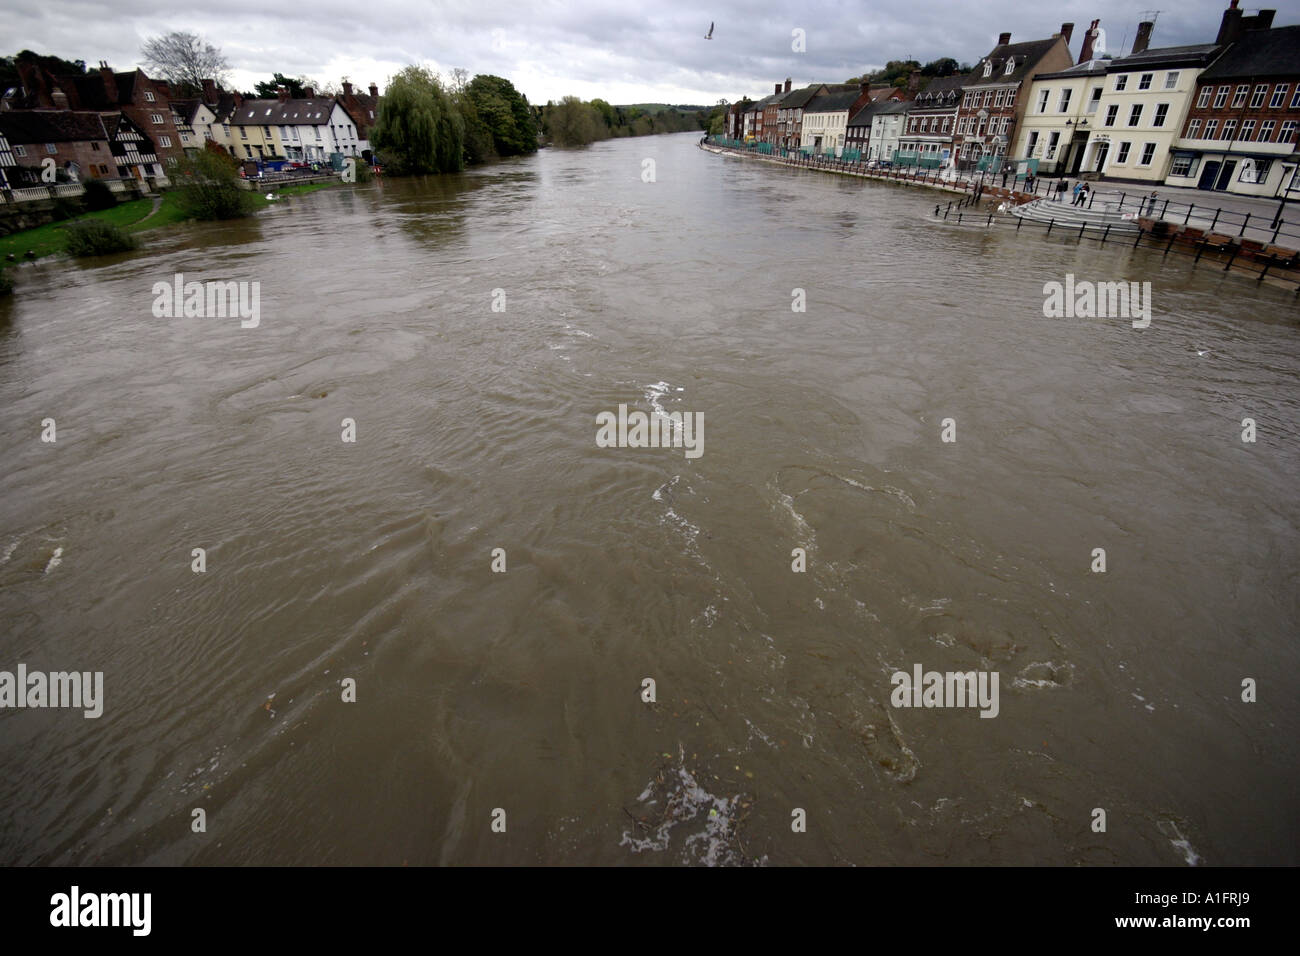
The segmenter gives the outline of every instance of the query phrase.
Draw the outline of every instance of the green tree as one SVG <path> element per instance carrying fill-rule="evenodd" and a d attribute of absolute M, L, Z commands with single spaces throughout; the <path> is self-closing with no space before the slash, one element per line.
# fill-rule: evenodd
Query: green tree
<path fill-rule="evenodd" d="M 466 99 L 472 103 L 478 119 L 491 138 L 494 153 L 501 156 L 517 155 L 534 151 L 537 147 L 537 127 L 526 98 L 518 92 L 509 80 L 493 75 L 479 74 L 465 88 Z"/>
<path fill-rule="evenodd" d="M 616 110 L 607 101 L 597 98 L 590 101 L 590 104 L 600 115 L 607 128 L 611 129 L 618 123 L 618 118 Z"/>
<path fill-rule="evenodd" d="M 221 220 L 237 218 L 250 214 L 253 202 L 251 193 L 240 187 L 237 162 L 232 158 L 214 150 L 204 149 L 193 156 L 180 160 L 170 177 L 179 191 L 178 204 L 187 217 L 204 220 Z"/>
<path fill-rule="evenodd" d="M 884 68 L 870 75 L 869 80 L 874 83 L 893 83 L 897 78 L 909 76 L 912 70 L 918 70 L 922 67 L 918 61 L 910 59 L 903 61 L 889 61 Z"/>
<path fill-rule="evenodd" d="M 53 55 L 41 55 L 26 49 L 11 57 L 0 57 L 0 92 L 22 85 L 18 69 L 19 63 L 30 63 L 42 67 L 55 76 L 83 74 L 87 71 L 84 60 L 69 61 Z"/>
<path fill-rule="evenodd" d="M 287 77 L 276 71 L 270 81 L 266 81 L 255 84 L 256 98 L 269 99 L 277 98 L 280 87 L 286 88 L 292 98 L 302 98 L 304 86 L 299 79 Z"/>
<path fill-rule="evenodd" d="M 460 171 L 465 165 L 465 119 L 436 73 L 425 68 L 413 65 L 402 69 L 387 85 L 370 138 L 385 162 L 396 172 L 416 175 Z"/>
<path fill-rule="evenodd" d="M 566 96 L 557 104 L 549 104 L 546 112 L 547 132 L 555 145 L 562 147 L 572 147 L 586 145 L 598 139 L 607 138 L 608 133 L 600 113 L 589 104 L 574 96 Z"/>
<path fill-rule="evenodd" d="M 959 64 L 954 58 L 944 57 L 932 61 L 920 69 L 923 76 L 946 77 L 955 74 L 959 68 Z"/>

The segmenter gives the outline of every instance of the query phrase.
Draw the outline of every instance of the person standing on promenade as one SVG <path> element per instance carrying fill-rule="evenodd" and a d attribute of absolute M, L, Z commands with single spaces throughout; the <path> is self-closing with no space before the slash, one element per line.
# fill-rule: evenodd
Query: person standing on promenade
<path fill-rule="evenodd" d="M 1078 206 L 1084 205 L 1089 195 L 1090 189 L 1086 183 L 1081 183 L 1073 204 Z"/>
<path fill-rule="evenodd" d="M 1063 201 L 1063 196 L 1069 187 L 1069 181 L 1063 178 L 1058 183 L 1056 189 L 1056 201 L 1060 202 Z"/>

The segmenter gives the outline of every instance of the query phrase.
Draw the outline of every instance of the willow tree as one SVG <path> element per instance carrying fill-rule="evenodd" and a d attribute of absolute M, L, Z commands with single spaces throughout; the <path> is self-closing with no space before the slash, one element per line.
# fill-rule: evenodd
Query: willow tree
<path fill-rule="evenodd" d="M 413 65 L 405 68 L 390 80 L 381 99 L 377 118 L 371 134 L 371 141 L 385 163 L 401 173 L 422 174 L 461 171 L 464 167 L 465 123 L 450 94 L 435 72 Z"/>

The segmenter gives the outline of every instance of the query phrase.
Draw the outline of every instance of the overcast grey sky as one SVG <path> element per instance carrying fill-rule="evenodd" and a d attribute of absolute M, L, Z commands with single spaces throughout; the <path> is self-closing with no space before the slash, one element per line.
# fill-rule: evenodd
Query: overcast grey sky
<path fill-rule="evenodd" d="M 710 103 L 770 93 L 775 82 L 790 76 L 796 86 L 815 81 L 838 82 L 894 59 L 913 57 L 923 62 L 946 55 L 972 64 L 991 48 L 1000 32 L 1011 31 L 1014 41 L 1050 37 L 1064 21 L 1076 23 L 1070 52 L 1077 58 L 1084 28 L 1100 17 L 1111 53 L 1126 52 L 1149 0 L 1025 3 L 1020 0 L 907 0 L 901 3 L 857 3 L 840 0 L 658 0 L 652 4 L 601 0 L 314 0 L 310 3 L 268 0 L 226 0 L 201 7 L 153 0 L 116 0 L 110 5 L 79 0 L 1 1 L 3 53 L 27 48 L 93 64 L 103 59 L 118 71 L 136 66 L 143 38 L 172 30 L 194 31 L 223 50 L 233 66 L 233 86 L 246 90 L 275 71 L 336 82 L 345 76 L 358 85 L 379 84 L 408 63 L 421 63 L 445 73 L 456 67 L 506 76 L 535 103 L 571 94 L 615 102 Z M 1212 42 L 1228 0 L 1182 0 L 1158 16 L 1152 47 Z M 1278 25 L 1299 23 L 1300 0 L 1272 4 Z M 792 30 L 806 32 L 806 53 L 792 52 Z M 712 41 L 703 39 L 711 20 L 717 22 Z"/>

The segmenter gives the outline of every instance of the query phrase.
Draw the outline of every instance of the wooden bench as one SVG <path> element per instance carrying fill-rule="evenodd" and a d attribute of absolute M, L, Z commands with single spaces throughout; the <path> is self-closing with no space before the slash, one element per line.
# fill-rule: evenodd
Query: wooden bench
<path fill-rule="evenodd" d="M 1217 233 L 1208 233 L 1198 243 L 1198 250 L 1195 259 L 1199 260 L 1206 249 L 1210 248 L 1218 251 L 1227 251 L 1235 245 L 1235 240 L 1231 237 Z"/>
<path fill-rule="evenodd" d="M 1287 269 L 1294 267 L 1300 254 L 1295 250 L 1275 245 L 1266 245 L 1256 258 L 1264 260 L 1265 264 L 1258 278 L 1261 282 L 1270 268 L 1276 266 L 1280 268 Z"/>

